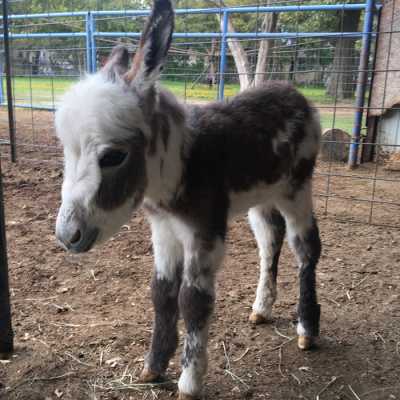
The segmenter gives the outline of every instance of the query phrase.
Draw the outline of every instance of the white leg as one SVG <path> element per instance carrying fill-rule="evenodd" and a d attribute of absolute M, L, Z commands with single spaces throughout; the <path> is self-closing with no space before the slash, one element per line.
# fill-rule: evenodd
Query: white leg
<path fill-rule="evenodd" d="M 155 269 L 152 284 L 152 297 L 155 314 L 151 347 L 145 361 L 145 365 L 141 377 L 142 382 L 151 382 L 159 379 L 164 373 L 168 366 L 169 361 L 174 354 L 177 347 L 178 341 L 177 323 L 179 315 L 178 298 L 181 282 L 183 266 L 183 250 L 182 246 L 172 231 L 168 217 L 163 214 L 152 213 L 149 217 L 152 229 L 152 237 L 155 260 Z"/>
<path fill-rule="evenodd" d="M 276 299 L 277 292 L 276 285 L 279 258 L 285 233 L 285 223 L 283 218 L 277 210 L 261 206 L 250 209 L 248 215 L 250 224 L 258 245 L 260 258 L 260 274 L 255 301 L 253 305 L 253 311 L 249 318 L 251 322 L 257 324 L 265 322 L 271 318 L 272 311 L 272 307 Z"/>
<path fill-rule="evenodd" d="M 217 269 L 223 258 L 224 246 L 221 239 L 216 239 L 204 248 L 204 242 L 195 239 L 192 244 L 185 248 L 185 263 L 183 280 L 179 298 L 180 310 L 184 320 L 187 332 L 182 357 L 182 373 L 178 385 L 181 399 L 192 399 L 201 394 L 204 376 L 207 370 L 207 346 L 209 325 L 214 306 L 215 296 L 215 277 Z"/>

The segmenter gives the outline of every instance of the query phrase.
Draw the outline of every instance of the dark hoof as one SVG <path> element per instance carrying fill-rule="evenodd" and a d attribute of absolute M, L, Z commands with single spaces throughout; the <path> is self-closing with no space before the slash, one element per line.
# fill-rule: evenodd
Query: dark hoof
<path fill-rule="evenodd" d="M 308 350 L 312 349 L 315 345 L 315 338 L 311 336 L 299 336 L 298 339 L 298 348 L 305 351 Z"/>
<path fill-rule="evenodd" d="M 145 368 L 144 368 L 140 375 L 139 380 L 140 383 L 155 383 L 160 381 L 161 379 L 161 375 Z"/>

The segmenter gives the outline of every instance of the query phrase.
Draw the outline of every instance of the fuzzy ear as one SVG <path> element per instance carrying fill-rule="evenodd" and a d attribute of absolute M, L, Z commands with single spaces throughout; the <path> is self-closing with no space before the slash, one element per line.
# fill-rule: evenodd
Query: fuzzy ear
<path fill-rule="evenodd" d="M 127 72 L 129 64 L 129 55 L 128 51 L 126 47 L 122 45 L 117 45 L 119 46 L 114 47 L 107 61 L 103 67 L 102 67 L 101 71 L 109 80 L 114 81 L 119 77 L 121 77 Z"/>
<path fill-rule="evenodd" d="M 154 0 L 153 10 L 147 22 L 141 37 L 139 48 L 134 57 L 131 68 L 125 75 L 125 80 L 135 86 L 144 89 L 151 87 L 158 79 L 166 59 L 169 48 L 172 40 L 172 36 L 174 28 L 174 12 L 171 0 Z"/>

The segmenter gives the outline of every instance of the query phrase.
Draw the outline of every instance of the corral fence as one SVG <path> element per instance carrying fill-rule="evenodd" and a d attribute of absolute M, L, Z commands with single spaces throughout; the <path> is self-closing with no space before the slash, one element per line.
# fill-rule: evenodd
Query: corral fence
<path fill-rule="evenodd" d="M 258 74 L 268 74 L 270 79 L 292 79 L 300 74 L 309 76 L 320 73 L 319 81 L 315 78 L 307 82 L 317 85 L 322 83 L 325 70 L 317 71 L 315 67 L 323 68 L 323 51 L 333 51 L 335 46 L 328 46 L 326 41 L 353 40 L 361 39 L 361 52 L 344 54 L 341 58 L 353 58 L 345 63 L 352 67 L 346 70 L 332 69 L 329 72 L 333 81 L 338 82 L 331 95 L 333 103 L 336 103 L 340 79 L 357 80 L 357 84 L 353 82 L 347 88 L 351 97 L 356 89 L 354 126 L 351 133 L 353 140 L 349 146 L 349 165 L 356 166 L 361 136 L 365 96 L 368 80 L 371 40 L 374 35 L 372 30 L 375 11 L 380 10 L 373 0 L 369 0 L 364 4 L 295 5 L 182 9 L 177 9 L 176 14 L 185 18 L 192 15 L 212 16 L 216 15 L 221 21 L 221 32 L 194 32 L 188 31 L 175 33 L 174 38 L 180 41 L 179 46 L 187 50 L 187 57 L 195 57 L 195 51 L 190 48 L 208 41 L 219 40 L 219 69 L 215 74 L 218 83 L 217 98 L 221 101 L 225 96 L 225 82 L 241 72 L 232 73 L 229 69 L 228 41 L 245 41 L 256 42 L 268 40 L 286 44 L 277 46 L 278 59 L 289 59 L 292 68 L 289 72 L 276 70 L 254 72 Z M 103 45 L 118 40 L 140 38 L 140 32 L 129 32 L 127 20 L 135 20 L 149 15 L 149 10 L 120 10 L 110 11 L 63 12 L 9 15 L 12 31 L 8 36 L 14 43 L 13 78 L 28 78 L 29 93 L 22 98 L 16 95 L 14 106 L 20 108 L 47 110 L 54 111 L 57 101 L 57 79 L 62 78 L 78 77 L 84 72 L 91 73 L 96 72 L 99 64 L 109 51 L 110 45 Z M 340 12 L 344 15 L 348 12 L 365 11 L 363 30 L 346 32 L 343 22 L 341 31 L 331 32 L 302 32 L 297 30 L 292 32 L 263 32 L 258 30 L 253 32 L 232 32 L 229 28 L 229 18 L 236 14 L 256 15 L 258 21 L 263 14 L 322 12 Z M 175 66 L 163 76 L 186 81 L 199 75 L 199 71 L 192 71 L 192 60 L 180 61 L 180 72 Z M 81 31 L 71 32 L 28 32 L 42 26 L 43 22 L 57 27 L 64 24 L 68 26 L 81 25 Z M 51 85 L 48 89 L 47 100 L 38 98 L 35 94 L 34 81 L 36 77 L 50 77 Z M 100 26 L 114 20 L 124 20 L 125 31 L 103 31 Z M 16 135 L 10 134 L 10 143 L 14 159 L 16 159 Z M 310 57 L 321 60 L 319 64 L 308 66 L 303 62 Z M 2 82 L 0 86 L 0 104 L 6 105 Z M 0 76 L 8 83 L 12 78 L 7 71 Z M 50 60 L 52 52 L 57 52 L 56 60 Z M 57 47 L 50 44 L 52 39 L 58 40 Z M 75 53 L 76 60 L 71 62 L 71 52 Z M 41 41 L 38 49 L 33 45 L 35 41 Z M 70 47 L 71 40 L 75 41 L 75 47 Z M 190 39 L 198 42 L 186 43 Z M 67 44 L 66 48 L 62 48 L 63 43 Z M 343 79 L 338 75 L 346 75 Z M 295 43 L 294 48 L 289 43 Z M 282 70 L 286 67 L 280 64 Z M 48 44 L 42 40 L 48 40 Z"/>
<path fill-rule="evenodd" d="M 208 3 L 210 7 L 194 8 L 195 2 L 188 0 L 177 1 L 177 23 L 170 55 L 162 77 L 163 84 L 184 101 L 200 103 L 212 100 L 225 100 L 245 88 L 269 80 L 289 80 L 319 108 L 324 133 L 321 153 L 315 179 L 315 201 L 319 215 L 330 215 L 347 222 L 365 223 L 395 227 L 400 226 L 400 57 L 400 0 L 330 2 L 324 4 L 308 1 L 254 0 L 253 5 L 226 7 L 222 1 L 201 1 L 201 5 Z M 3 0 L 2 43 L 0 58 L 0 145 L 2 160 L 37 163 L 45 168 L 48 163 L 61 165 L 62 153 L 53 131 L 53 113 L 64 91 L 83 74 L 96 72 L 105 61 L 112 47 L 120 43 L 125 43 L 133 54 L 136 50 L 145 18 L 149 13 L 138 0 L 138 9 L 130 9 L 125 5 L 105 1 L 81 2 L 79 11 L 56 10 L 50 1 L 33 13 L 25 2 Z M 0 353 L 11 349 L 6 260 L 4 256 L 0 270 Z M 4 220 L 0 218 L 1 228 L 4 232 Z M 6 238 L 2 233 L 2 247 Z"/>

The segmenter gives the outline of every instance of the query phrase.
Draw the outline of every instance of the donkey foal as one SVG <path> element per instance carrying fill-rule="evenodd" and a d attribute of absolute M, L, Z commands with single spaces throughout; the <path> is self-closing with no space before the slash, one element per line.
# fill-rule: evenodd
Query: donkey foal
<path fill-rule="evenodd" d="M 225 103 L 213 103 L 202 106 L 182 105 L 168 92 L 158 87 L 157 82 L 170 45 L 174 24 L 174 13 L 169 0 L 157 0 L 143 34 L 140 46 L 130 69 L 128 51 L 122 47 L 115 48 L 103 69 L 79 82 L 65 96 L 56 116 L 57 133 L 64 147 L 65 169 L 62 198 L 56 229 L 57 238 L 64 248 L 74 252 L 84 252 L 113 235 L 129 218 L 133 210 L 143 205 L 151 225 L 155 262 L 152 290 L 155 318 L 151 348 L 146 358 L 141 380 L 148 382 L 159 379 L 165 372 L 178 344 L 177 321 L 181 313 L 187 330 L 182 357 L 182 372 L 179 382 L 180 399 L 192 399 L 201 394 L 204 376 L 207 369 L 207 343 L 209 326 L 215 299 L 215 277 L 223 258 L 227 223 L 230 217 L 248 211 L 249 220 L 258 244 L 261 262 L 261 273 L 250 321 L 257 324 L 269 320 L 276 297 L 278 262 L 285 231 L 299 264 L 300 286 L 297 329 L 300 349 L 309 349 L 319 332 L 320 307 L 317 302 L 315 283 L 315 270 L 320 254 L 320 241 L 312 204 L 311 179 L 319 146 L 320 126 L 318 119 L 306 99 L 288 84 L 276 83 L 246 91 Z"/>

